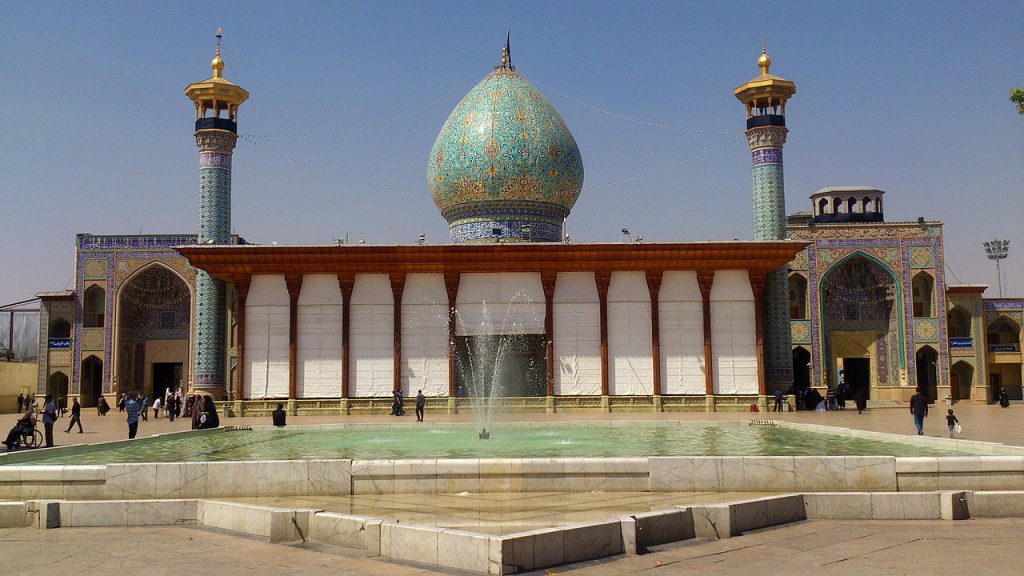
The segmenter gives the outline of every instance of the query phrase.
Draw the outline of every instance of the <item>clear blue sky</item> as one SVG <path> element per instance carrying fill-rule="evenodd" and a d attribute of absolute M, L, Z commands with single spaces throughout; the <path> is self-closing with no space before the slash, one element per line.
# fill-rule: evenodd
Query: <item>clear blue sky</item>
<path fill-rule="evenodd" d="M 426 158 L 438 131 L 459 98 L 498 62 L 506 28 L 511 28 L 514 65 L 546 94 L 572 129 L 583 155 L 587 184 L 567 224 L 574 241 L 616 241 L 623 226 L 651 241 L 751 238 L 749 153 L 743 138 L 652 128 L 597 112 L 565 96 L 611 111 L 677 127 L 741 131 L 745 113 L 730 91 L 755 75 L 761 38 L 766 36 L 774 73 L 795 81 L 799 90 L 788 107 L 789 142 L 785 151 L 788 212 L 808 209 L 807 195 L 826 185 L 869 185 L 885 189 L 888 220 L 938 219 L 944 221 L 948 265 L 961 281 L 997 284 L 979 243 L 996 235 L 1011 239 L 1011 256 L 1005 263 L 1010 294 L 1024 294 L 1024 239 L 1018 234 L 1024 181 L 1024 122 L 1007 99 L 1010 87 L 1024 85 L 1024 9 L 1020 2 L 653 3 L 557 2 L 178 3 L 3 2 L 0 11 L 0 304 L 71 286 L 75 233 L 193 233 L 197 227 L 197 153 L 192 136 L 193 111 L 182 88 L 209 75 L 216 26 L 224 26 L 225 75 L 253 94 L 240 113 L 241 134 L 307 133 L 357 126 L 398 116 L 396 122 L 325 137 L 261 140 L 264 146 L 317 168 L 305 168 L 241 139 L 234 160 L 233 227 L 249 240 L 262 243 L 327 243 L 340 236 L 380 243 L 412 242 L 421 231 L 434 243 L 447 239 L 446 224 L 430 200 L 425 181 Z M 320 172 L 413 192 L 386 191 Z"/>

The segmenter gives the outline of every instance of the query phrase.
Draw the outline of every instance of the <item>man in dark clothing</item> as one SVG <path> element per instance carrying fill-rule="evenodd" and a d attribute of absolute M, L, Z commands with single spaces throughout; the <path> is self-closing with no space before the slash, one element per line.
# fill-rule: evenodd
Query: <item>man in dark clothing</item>
<path fill-rule="evenodd" d="M 23 412 L 23 407 L 25 404 L 25 398 L 23 394 L 19 393 L 17 400 L 17 413 L 20 413 L 19 414 Z"/>
<path fill-rule="evenodd" d="M 774 412 L 782 412 L 783 410 L 782 406 L 783 402 L 783 392 L 777 388 L 774 392 Z"/>
<path fill-rule="evenodd" d="M 923 435 L 923 422 L 928 413 L 928 402 L 927 398 L 922 392 L 919 387 L 916 392 L 912 397 L 910 401 L 910 411 L 913 416 L 918 435 Z"/>
<path fill-rule="evenodd" d="M 128 434 L 128 439 L 134 439 L 136 436 L 138 428 L 140 406 L 136 401 L 134 392 L 128 396 L 128 398 L 125 403 L 125 411 L 127 412 Z"/>
<path fill-rule="evenodd" d="M 66 429 L 66 433 L 70 433 L 73 426 L 77 424 L 79 429 L 79 433 L 83 433 L 82 424 L 81 426 L 80 417 L 81 407 L 77 398 L 74 398 L 71 410 L 71 417 L 68 428 Z"/>
<path fill-rule="evenodd" d="M 283 404 L 278 402 L 276 410 L 272 412 L 272 419 L 274 427 L 286 427 L 286 414 L 283 408 Z"/>
<path fill-rule="evenodd" d="M 45 432 L 46 447 L 54 447 L 53 432 L 53 426 L 57 419 L 57 409 L 55 404 L 51 395 L 46 395 L 44 405 L 43 420 Z"/>
<path fill-rule="evenodd" d="M 418 390 L 416 398 L 415 411 L 416 417 L 418 422 L 423 422 L 424 415 L 425 401 L 425 397 L 422 392 L 422 390 Z"/>

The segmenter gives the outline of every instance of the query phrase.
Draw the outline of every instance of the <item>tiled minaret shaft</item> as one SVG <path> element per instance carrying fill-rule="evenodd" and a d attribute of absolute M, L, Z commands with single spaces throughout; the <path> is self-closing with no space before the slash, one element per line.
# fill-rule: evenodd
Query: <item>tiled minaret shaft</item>
<path fill-rule="evenodd" d="M 248 92 L 222 77 L 224 63 L 221 58 L 220 33 L 218 28 L 216 57 L 211 62 L 213 75 L 206 80 L 188 85 L 185 92 L 195 105 L 195 137 L 199 152 L 200 198 L 198 244 L 203 245 L 223 245 L 232 243 L 231 224 L 231 177 L 232 155 L 237 139 L 237 115 L 239 106 L 248 98 Z M 223 281 L 218 280 L 201 271 L 197 271 L 193 333 L 193 358 L 191 374 L 191 387 L 193 392 L 210 394 L 219 400 L 228 388 L 225 377 L 226 367 L 226 320 L 227 316 L 226 287 Z"/>
<path fill-rule="evenodd" d="M 769 73 L 771 61 L 763 48 L 758 61 L 760 75 L 734 90 L 734 94 L 746 107 L 746 133 L 752 156 L 752 183 L 754 218 L 754 239 L 762 241 L 785 240 L 786 228 L 783 159 L 783 149 L 787 135 L 785 112 L 787 101 L 796 91 L 794 83 Z M 770 272 L 766 279 L 762 296 L 762 322 L 764 329 L 765 374 L 769 390 L 779 389 L 786 390 L 793 381 L 792 355 L 787 292 L 787 269 L 783 267 Z"/>

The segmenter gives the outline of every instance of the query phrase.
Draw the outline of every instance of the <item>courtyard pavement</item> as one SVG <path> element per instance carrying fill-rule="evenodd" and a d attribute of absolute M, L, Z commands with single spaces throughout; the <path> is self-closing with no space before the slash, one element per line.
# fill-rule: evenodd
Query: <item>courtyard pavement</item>
<path fill-rule="evenodd" d="M 660 547 L 648 554 L 618 557 L 543 570 L 532 574 L 675 576 L 690 574 L 819 576 L 936 575 L 981 574 L 988 576 L 1020 575 L 1019 535 L 1024 528 L 1024 519 L 987 519 L 952 522 L 934 521 L 808 521 L 752 532 L 740 537 L 717 541 L 693 540 Z M 279 545 L 202 528 L 182 526 L 139 528 L 65 528 L 54 530 L 0 529 L 0 557 L 5 575 L 18 576 L 145 574 L 152 576 L 177 576 L 183 574 L 234 576 L 306 574 L 335 574 L 343 576 L 467 574 L 375 558 L 367 558 L 350 549 L 308 544 Z"/>

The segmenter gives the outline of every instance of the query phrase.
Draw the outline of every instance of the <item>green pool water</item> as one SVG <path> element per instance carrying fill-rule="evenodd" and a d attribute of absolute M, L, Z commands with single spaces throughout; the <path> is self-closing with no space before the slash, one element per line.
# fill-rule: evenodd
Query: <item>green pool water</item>
<path fill-rule="evenodd" d="M 745 423 L 622 423 L 606 424 L 496 424 L 490 440 L 478 440 L 476 431 L 467 425 L 386 426 L 374 425 L 295 426 L 282 429 L 259 427 L 249 430 L 222 430 L 172 435 L 107 445 L 72 447 L 52 456 L 42 452 L 37 459 L 26 453 L 0 463 L 17 464 L 81 465 L 114 463 L 204 461 L 328 459 L 517 458 L 540 457 L 608 457 L 698 455 L 726 456 L 849 455 L 933 456 L 962 455 L 966 452 L 918 446 L 896 441 L 880 441 L 771 426 L 752 426 Z"/>

